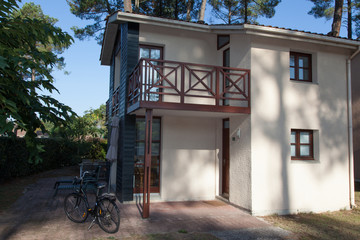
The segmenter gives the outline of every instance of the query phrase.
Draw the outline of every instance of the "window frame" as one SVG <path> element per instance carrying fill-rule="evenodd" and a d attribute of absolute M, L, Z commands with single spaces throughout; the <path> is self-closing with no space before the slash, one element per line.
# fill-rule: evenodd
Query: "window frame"
<path fill-rule="evenodd" d="M 291 156 L 291 160 L 315 160 L 314 157 L 314 132 L 313 130 L 303 129 L 291 129 L 290 136 L 294 131 L 295 133 L 295 143 L 292 143 L 290 139 L 290 146 L 295 146 L 295 156 Z M 309 137 L 309 143 L 300 143 L 300 133 L 303 133 L 301 132 L 306 132 L 310 134 Z M 309 156 L 301 156 L 300 153 L 300 146 L 310 146 L 309 149 Z"/>
<path fill-rule="evenodd" d="M 295 71 L 295 78 L 291 78 L 291 73 L 290 76 L 290 80 L 294 81 L 305 82 L 312 82 L 312 54 L 302 53 L 290 51 L 290 56 L 289 61 L 291 58 L 291 56 L 294 56 L 295 66 L 293 66 Z M 302 69 L 307 69 L 309 72 L 309 76 L 308 80 L 303 80 L 299 79 L 299 70 L 300 68 L 298 63 L 299 57 L 307 57 L 308 59 L 308 63 L 309 67 L 308 68 L 302 67 Z M 289 72 L 292 67 L 289 63 Z M 289 62 L 290 64 L 290 61 Z"/>
<path fill-rule="evenodd" d="M 139 58 L 139 59 L 141 58 L 140 55 L 140 49 L 143 48 L 149 49 L 149 59 L 151 59 L 151 51 L 154 50 L 160 50 L 160 58 L 157 60 L 163 60 L 163 54 L 164 48 L 163 46 L 159 46 L 147 44 L 141 44 L 140 42 L 138 50 Z"/>

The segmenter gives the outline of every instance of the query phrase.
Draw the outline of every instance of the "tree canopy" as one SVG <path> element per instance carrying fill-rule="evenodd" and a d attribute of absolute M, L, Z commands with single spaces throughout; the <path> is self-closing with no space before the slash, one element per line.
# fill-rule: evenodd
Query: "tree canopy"
<path fill-rule="evenodd" d="M 55 52 L 42 50 L 38 48 L 39 44 L 43 46 L 52 45 L 56 47 L 66 48 L 71 44 L 73 40 L 71 36 L 49 22 L 29 17 L 17 16 L 18 6 L 15 0 L 0 0 L 0 113 L 0 134 L 12 136 L 14 128 L 18 128 L 26 131 L 25 137 L 30 153 L 30 161 L 39 162 L 38 154 L 41 150 L 41 146 L 35 144 L 34 138 L 36 137 L 35 130 L 40 127 L 45 132 L 43 121 L 48 121 L 57 124 L 64 124 L 74 113 L 71 108 L 59 102 L 50 96 L 43 94 L 43 91 L 46 90 L 51 93 L 57 90 L 53 84 L 53 77 L 51 73 L 52 68 L 62 59 Z M 36 71 L 36 79 L 35 81 L 30 77 Z"/>
<path fill-rule="evenodd" d="M 195 0 L 189 0 L 185 1 L 177 0 L 159 0 L 155 1 L 145 0 L 136 0 L 131 3 L 131 1 L 113 0 L 105 0 L 101 1 L 93 0 L 67 0 L 71 13 L 80 18 L 86 20 L 92 20 L 93 24 L 89 24 L 82 28 L 75 26 L 71 29 L 74 31 L 76 37 L 82 40 L 89 38 L 95 38 L 98 43 L 101 44 L 103 36 L 103 32 L 105 27 L 105 20 L 106 16 L 113 13 L 118 10 L 124 10 L 124 2 L 129 5 L 127 11 L 131 11 L 148 15 L 168 18 L 185 20 L 189 21 L 193 19 L 197 19 L 198 13 L 201 8 L 201 3 L 207 1 Z M 205 6 L 203 3 L 203 9 L 205 12 Z"/>
<path fill-rule="evenodd" d="M 275 8 L 282 0 L 210 0 L 210 4 L 213 8 L 212 12 L 215 16 L 217 18 L 221 20 L 227 24 L 242 23 L 257 23 L 257 17 L 263 16 L 269 18 L 273 17 L 275 14 Z"/>
<path fill-rule="evenodd" d="M 316 18 L 324 18 L 327 20 L 333 20 L 333 23 L 329 35 L 335 36 L 339 36 L 340 28 L 342 25 L 346 24 L 347 29 L 348 33 L 348 38 L 351 39 L 354 33 L 358 39 L 360 36 L 360 0 L 309 0 L 314 4 L 312 8 L 308 13 Z M 352 31 L 355 26 L 355 32 Z"/>
<path fill-rule="evenodd" d="M 70 140 L 83 142 L 89 137 L 103 138 L 107 138 L 107 127 L 105 126 L 106 120 L 106 107 L 103 103 L 98 109 L 92 109 L 85 111 L 83 116 L 72 116 L 71 121 L 65 126 L 54 126 L 53 124 L 46 122 L 47 131 L 50 132 L 51 137 L 60 137 L 70 139 Z"/>
<path fill-rule="evenodd" d="M 67 0 L 71 13 L 83 20 L 91 20 L 94 22 L 91 24 L 87 24 L 84 28 L 80 28 L 76 26 L 72 27 L 76 37 L 82 40 L 94 37 L 100 45 L 102 41 L 102 36 L 105 26 L 105 20 L 106 16 L 118 10 L 123 10 L 123 0 L 104 0 L 100 1 L 96 0 Z"/>

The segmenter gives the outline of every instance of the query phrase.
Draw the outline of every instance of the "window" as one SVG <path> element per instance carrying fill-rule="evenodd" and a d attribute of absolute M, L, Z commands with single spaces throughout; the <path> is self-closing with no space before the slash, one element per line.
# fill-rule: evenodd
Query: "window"
<path fill-rule="evenodd" d="M 314 149 L 313 142 L 313 131 L 311 130 L 296 130 L 292 129 L 291 132 L 291 159 L 294 160 L 314 160 L 313 149 Z"/>
<path fill-rule="evenodd" d="M 144 157 L 145 135 L 145 117 L 136 117 L 136 146 L 134 160 L 134 193 L 140 193 L 143 191 L 144 163 Z M 154 193 L 158 193 L 160 185 L 160 156 L 161 134 L 161 119 L 155 117 L 153 118 L 152 135 L 152 144 L 151 168 L 150 191 Z"/>
<path fill-rule="evenodd" d="M 140 45 L 139 54 L 139 58 L 143 58 L 158 59 L 163 59 L 163 48 L 161 47 L 146 45 Z"/>
<path fill-rule="evenodd" d="M 310 82 L 312 81 L 312 70 L 311 68 L 312 64 L 311 60 L 312 58 L 310 54 L 298 53 L 294 52 L 290 52 L 290 79 L 292 80 Z"/>
<path fill-rule="evenodd" d="M 230 35 L 217 35 L 217 48 L 218 50 L 230 43 Z"/>

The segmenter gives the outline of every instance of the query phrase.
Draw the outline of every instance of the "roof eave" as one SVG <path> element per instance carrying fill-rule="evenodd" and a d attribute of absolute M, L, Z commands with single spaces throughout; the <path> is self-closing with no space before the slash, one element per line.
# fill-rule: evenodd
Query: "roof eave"
<path fill-rule="evenodd" d="M 329 36 L 318 34 L 292 30 L 272 27 L 252 25 L 250 24 L 244 24 L 244 29 L 246 33 L 255 35 L 272 37 L 275 38 L 283 38 L 293 40 L 310 42 L 323 44 L 328 45 L 341 47 L 349 49 L 357 49 L 360 45 L 360 41 Z"/>
<path fill-rule="evenodd" d="M 331 46 L 335 46 L 353 50 L 358 48 L 360 45 L 360 41 L 345 39 L 307 32 L 266 26 L 261 26 L 249 24 L 229 25 L 210 25 L 163 18 L 143 15 L 118 11 L 107 17 L 106 29 L 104 35 L 104 40 L 101 52 L 100 60 L 102 65 L 110 65 L 112 52 L 114 46 L 118 24 L 129 22 L 166 27 L 175 28 L 179 29 L 220 34 L 237 32 L 266 37 L 308 42 Z"/>
<path fill-rule="evenodd" d="M 101 65 L 111 65 L 111 60 L 113 49 L 115 43 L 118 26 L 112 22 L 114 22 L 114 17 L 116 20 L 116 13 L 113 14 L 107 17 L 107 21 L 104 33 L 104 36 L 101 50 L 100 59 Z"/>
<path fill-rule="evenodd" d="M 116 23 L 133 22 L 141 24 L 147 24 L 161 26 L 165 27 L 178 28 L 191 30 L 207 32 L 210 30 L 210 26 L 206 24 L 202 24 L 198 23 L 184 21 L 168 19 L 164 18 L 150 16 L 137 14 L 118 11 L 116 15 L 116 18 L 113 18 L 109 19 L 109 22 Z"/>

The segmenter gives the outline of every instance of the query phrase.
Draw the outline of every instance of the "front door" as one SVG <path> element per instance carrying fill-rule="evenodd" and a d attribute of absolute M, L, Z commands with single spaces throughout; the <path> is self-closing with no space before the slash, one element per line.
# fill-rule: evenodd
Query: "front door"
<path fill-rule="evenodd" d="M 223 132 L 222 157 L 222 196 L 226 198 L 229 198 L 229 173 L 230 161 L 229 142 L 230 138 L 229 127 L 229 119 L 223 119 L 223 128 L 222 132 Z"/>

